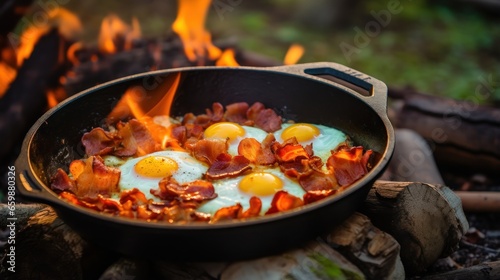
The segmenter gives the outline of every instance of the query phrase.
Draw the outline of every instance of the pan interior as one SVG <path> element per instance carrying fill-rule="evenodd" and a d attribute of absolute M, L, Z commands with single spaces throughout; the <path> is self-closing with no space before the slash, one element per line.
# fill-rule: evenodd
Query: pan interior
<path fill-rule="evenodd" d="M 172 115 L 181 116 L 189 112 L 200 115 L 215 102 L 219 102 L 223 105 L 244 101 L 249 103 L 260 102 L 273 109 L 286 119 L 326 125 L 339 129 L 351 137 L 356 143 L 383 155 L 388 144 L 387 131 L 381 118 L 374 110 L 359 97 L 326 83 L 305 77 L 279 72 L 251 69 L 215 69 L 191 69 L 182 71 L 181 80 L 172 108 Z M 59 167 L 66 168 L 72 160 L 86 156 L 80 140 L 83 133 L 105 124 L 106 118 L 126 90 L 132 86 L 152 87 L 176 71 L 163 71 L 126 78 L 89 90 L 71 98 L 40 119 L 29 146 L 29 159 L 36 176 L 48 186 L 50 177 Z"/>

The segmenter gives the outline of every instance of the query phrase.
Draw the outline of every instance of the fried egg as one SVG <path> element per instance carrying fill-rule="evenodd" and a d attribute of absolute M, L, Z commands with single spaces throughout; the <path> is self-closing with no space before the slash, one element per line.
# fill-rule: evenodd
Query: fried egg
<path fill-rule="evenodd" d="M 342 132 L 334 128 L 322 125 L 305 123 L 297 123 L 293 124 L 285 123 L 280 130 L 274 132 L 275 137 L 278 141 L 282 142 L 292 137 L 296 137 L 297 141 L 304 146 L 312 143 L 312 147 L 315 155 L 321 158 L 325 162 L 331 154 L 331 150 L 333 150 L 340 144 L 347 140 L 347 136 Z"/>
<path fill-rule="evenodd" d="M 223 207 L 233 206 L 240 202 L 245 212 L 249 207 L 249 201 L 252 196 L 256 196 L 261 200 L 262 204 L 261 214 L 264 214 L 270 208 L 273 197 L 276 192 L 283 190 L 295 196 L 302 198 L 305 192 L 297 182 L 287 177 L 277 168 L 255 168 L 252 173 L 234 178 L 228 178 L 215 181 L 213 183 L 216 192 L 218 196 L 214 199 L 206 202 L 198 208 L 198 212 L 208 213 L 213 215 L 218 210 Z"/>
<path fill-rule="evenodd" d="M 260 128 L 248 126 L 242 126 L 236 123 L 230 122 L 218 122 L 208 127 L 204 132 L 204 137 L 207 139 L 228 139 L 228 153 L 233 156 L 238 155 L 238 146 L 241 140 L 245 138 L 254 138 L 261 143 L 264 140 L 268 133 Z"/>
<path fill-rule="evenodd" d="M 179 151 L 159 151 L 141 157 L 130 159 L 118 167 L 121 171 L 121 175 L 119 185 L 122 190 L 137 188 L 149 198 L 154 198 L 150 193 L 150 189 L 157 189 L 159 181 L 164 177 L 171 176 L 181 184 L 191 182 L 200 179 L 209 167 L 197 160 L 188 153 Z"/>

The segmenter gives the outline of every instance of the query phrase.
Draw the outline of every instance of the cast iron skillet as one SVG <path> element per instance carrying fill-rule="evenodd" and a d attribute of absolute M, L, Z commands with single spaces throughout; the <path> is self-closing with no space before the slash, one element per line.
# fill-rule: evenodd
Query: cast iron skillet
<path fill-rule="evenodd" d="M 140 74 L 116 80 L 90 89 L 69 98 L 43 115 L 31 128 L 24 140 L 21 153 L 16 162 L 18 191 L 26 198 L 51 205 L 62 219 L 89 241 L 106 248 L 128 255 L 142 257 L 160 256 L 165 259 L 197 261 L 217 261 L 253 258 L 276 253 L 301 244 L 330 229 L 344 220 L 363 202 L 372 184 L 385 168 L 392 154 L 394 146 L 394 132 L 386 114 L 387 88 L 384 83 L 347 67 L 333 63 L 312 63 L 270 68 L 235 67 L 198 67 L 165 70 Z M 174 225 L 163 223 L 155 223 L 110 216 L 79 207 L 60 199 L 49 187 L 49 178 L 58 167 L 67 167 L 72 159 L 81 158 L 85 155 L 80 140 L 83 133 L 103 124 L 106 117 L 126 89 L 132 86 L 142 86 L 146 94 L 169 75 L 180 72 L 182 77 L 172 108 L 172 115 L 179 116 L 187 112 L 202 113 L 216 101 L 225 105 L 236 102 L 246 101 L 250 104 L 259 101 L 288 119 L 336 127 L 352 137 L 355 143 L 375 151 L 377 156 L 372 170 L 343 193 L 294 210 L 247 221 L 234 221 L 217 224 L 200 224 Z M 351 88 L 361 89 L 367 96 L 361 94 Z"/>

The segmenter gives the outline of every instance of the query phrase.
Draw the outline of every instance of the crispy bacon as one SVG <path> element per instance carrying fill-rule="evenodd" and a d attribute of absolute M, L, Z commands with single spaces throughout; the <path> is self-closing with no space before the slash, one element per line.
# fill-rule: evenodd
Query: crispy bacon
<path fill-rule="evenodd" d="M 103 197 L 102 195 L 98 195 L 93 198 L 88 197 L 84 198 L 80 198 L 75 194 L 64 191 L 65 192 L 59 193 L 60 197 L 68 201 L 73 204 L 81 206 L 87 208 L 102 212 L 111 213 L 118 213 L 123 210 L 122 205 L 116 201 L 112 199 Z"/>
<path fill-rule="evenodd" d="M 297 161 L 301 159 L 309 159 L 312 155 L 303 146 L 298 143 L 295 137 L 286 140 L 283 144 L 275 142 L 270 146 L 277 159 L 279 163 L 292 162 Z"/>
<path fill-rule="evenodd" d="M 304 203 L 301 199 L 288 193 L 285 191 L 278 191 L 274 196 L 272 202 L 271 201 L 271 206 L 265 214 L 271 214 L 279 212 L 285 211 L 302 206 Z"/>
<path fill-rule="evenodd" d="M 75 194 L 79 197 L 91 197 L 100 194 L 109 194 L 113 192 L 119 191 L 118 185 L 120 177 L 120 170 L 116 168 L 106 166 L 100 156 L 90 156 L 85 162 L 85 167 L 78 177 L 74 178 L 76 187 Z"/>
<path fill-rule="evenodd" d="M 328 190 L 335 189 L 339 187 L 336 178 L 331 174 L 311 169 L 312 172 L 299 174 L 298 179 L 297 177 L 299 183 L 303 189 L 307 192 L 313 191 Z"/>
<path fill-rule="evenodd" d="M 71 180 L 67 173 L 62 169 L 58 168 L 56 172 L 52 178 L 51 179 L 51 187 L 53 190 L 60 191 L 67 191 L 74 192 L 76 188 L 76 186 L 73 180 Z"/>
<path fill-rule="evenodd" d="M 194 157 L 199 160 L 205 162 L 209 164 L 213 164 L 216 160 L 219 155 L 223 153 L 227 153 L 228 148 L 228 144 L 225 140 L 215 139 L 203 139 L 192 143 L 186 143 L 186 149 L 191 152 Z"/>
<path fill-rule="evenodd" d="M 253 121 L 255 126 L 260 128 L 267 132 L 273 132 L 279 130 L 281 127 L 282 122 L 282 118 L 276 114 L 275 110 L 270 109 L 266 109 L 264 105 L 259 102 L 255 102 L 247 111 L 247 118 L 252 121 Z"/>
<path fill-rule="evenodd" d="M 262 202 L 260 199 L 260 198 L 254 196 L 250 198 L 249 203 L 249 208 L 241 214 L 238 218 L 243 218 L 258 217 L 260 214 L 262 207 Z"/>
<path fill-rule="evenodd" d="M 130 201 L 132 205 L 131 206 L 143 205 L 148 203 L 148 199 L 146 198 L 145 194 L 140 191 L 139 189 L 135 188 L 132 189 L 123 191 L 120 193 L 120 197 L 119 202 L 123 205 L 128 202 Z"/>
<path fill-rule="evenodd" d="M 131 119 L 128 123 L 124 124 L 118 124 L 118 134 L 123 140 L 120 147 L 115 150 L 114 154 L 118 156 L 140 156 L 148 154 L 156 151 L 160 149 L 160 145 L 154 141 L 154 139 L 149 131 L 145 125 L 139 121 L 135 119 Z"/>
<path fill-rule="evenodd" d="M 275 140 L 274 134 L 268 134 L 261 144 L 256 139 L 252 138 L 246 138 L 240 141 L 238 148 L 238 153 L 248 159 L 251 163 L 255 163 L 259 165 L 271 165 L 275 163 L 276 159 L 271 149 L 272 142 L 273 144 Z"/>
<path fill-rule="evenodd" d="M 240 214 L 241 216 L 242 208 L 241 204 L 238 203 L 238 204 L 231 206 L 221 208 L 215 212 L 210 222 L 213 223 L 219 222 L 221 221 L 237 219 Z"/>
<path fill-rule="evenodd" d="M 340 189 L 331 189 L 327 190 L 324 190 L 310 191 L 305 194 L 304 194 L 303 198 L 304 204 L 308 204 L 313 202 L 318 201 L 332 195 L 336 194 L 339 190 Z"/>
<path fill-rule="evenodd" d="M 206 109 L 207 116 L 209 117 L 211 123 L 214 123 L 222 121 L 224 117 L 224 108 L 222 104 L 217 102 L 216 102 L 212 104 L 212 110 L 208 109 Z"/>
<path fill-rule="evenodd" d="M 240 175 L 253 168 L 249 165 L 250 161 L 243 156 L 239 155 L 233 157 L 226 153 L 221 153 L 211 165 L 207 171 L 205 175 L 208 179 L 213 180 L 231 177 L 235 177 Z"/>
<path fill-rule="evenodd" d="M 202 180 L 195 180 L 195 181 L 183 184 L 179 184 L 173 177 L 167 177 L 162 179 L 159 183 L 159 189 L 157 190 L 151 189 L 151 194 L 152 194 L 164 200 L 171 200 L 178 199 L 182 201 L 198 201 L 209 200 L 217 197 L 213 186 L 210 182 Z"/>
<path fill-rule="evenodd" d="M 241 125 L 247 125 L 252 126 L 253 122 L 247 119 L 247 112 L 249 108 L 249 104 L 245 102 L 239 102 L 237 103 L 233 103 L 231 104 L 226 106 L 226 111 L 224 115 L 225 120 L 229 122 L 233 122 L 237 123 Z"/>
<path fill-rule="evenodd" d="M 368 150 L 364 152 L 364 148 L 360 146 L 356 147 L 351 147 L 343 146 L 331 153 L 333 154 L 328 158 L 327 163 L 327 168 L 333 168 L 335 176 L 338 182 L 342 186 L 349 185 L 359 179 L 368 172 L 367 168 L 367 164 L 370 157 L 372 153 L 372 150 Z"/>
<path fill-rule="evenodd" d="M 86 154 L 90 156 L 97 155 L 105 155 L 113 152 L 116 146 L 120 142 L 120 137 L 99 127 L 97 127 L 86 133 L 82 136 L 81 141 L 85 149 Z"/>

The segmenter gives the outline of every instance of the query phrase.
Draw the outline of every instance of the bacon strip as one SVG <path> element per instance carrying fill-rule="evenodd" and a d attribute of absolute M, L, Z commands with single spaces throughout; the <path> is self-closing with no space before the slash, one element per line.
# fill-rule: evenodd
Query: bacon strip
<path fill-rule="evenodd" d="M 106 166 L 100 156 L 90 156 L 85 162 L 85 168 L 78 177 L 74 178 L 76 186 L 75 194 L 79 197 L 92 197 L 98 194 L 104 194 L 108 195 L 119 190 L 118 184 L 120 177 L 120 170 L 116 168 Z"/>
<path fill-rule="evenodd" d="M 271 214 L 284 211 L 290 210 L 301 206 L 305 203 L 299 198 L 290 194 L 289 194 L 285 191 L 278 191 L 274 196 L 272 202 L 271 201 L 271 206 L 265 214 Z"/>
<path fill-rule="evenodd" d="M 219 222 L 221 221 L 237 219 L 239 215 L 241 215 L 242 210 L 242 206 L 238 202 L 238 204 L 231 206 L 221 208 L 215 212 L 210 222 L 213 223 Z"/>
<path fill-rule="evenodd" d="M 227 152 L 228 148 L 228 144 L 225 140 L 215 139 L 202 139 L 192 144 L 190 143 L 186 143 L 186 149 L 191 152 L 194 157 L 199 160 L 205 162 L 209 164 L 213 164 L 216 160 L 219 155 Z"/>
<path fill-rule="evenodd" d="M 288 139 L 282 144 L 275 142 L 271 145 L 271 148 L 279 163 L 283 163 L 288 162 L 293 162 L 302 159 L 308 159 L 313 155 L 301 145 L 297 141 L 295 137 Z"/>
<path fill-rule="evenodd" d="M 118 125 L 118 134 L 123 140 L 120 147 L 115 150 L 114 154 L 118 156 L 142 156 L 156 151 L 160 149 L 159 144 L 155 142 L 153 137 L 145 125 L 139 121 L 135 119 L 131 119 L 128 123 L 124 124 Z"/>
<path fill-rule="evenodd" d="M 218 197 L 213 186 L 210 182 L 202 180 L 197 180 L 184 184 L 180 184 L 172 177 L 166 177 L 159 182 L 159 190 L 150 189 L 152 194 L 164 200 L 170 200 L 179 199 L 182 201 L 198 201 L 209 200 Z"/>
<path fill-rule="evenodd" d="M 120 139 L 118 136 L 111 133 L 99 127 L 97 127 L 86 133 L 82 136 L 81 141 L 85 149 L 86 154 L 90 156 L 97 155 L 105 155 L 110 153 L 114 151 L 116 145 L 119 143 Z"/>
<path fill-rule="evenodd" d="M 62 169 L 58 168 L 56 172 L 51 179 L 51 187 L 53 190 L 60 191 L 68 191 L 73 192 L 76 190 L 76 186 L 73 180 L 71 180 L 67 173 Z"/>
<path fill-rule="evenodd" d="M 123 191 L 120 193 L 120 197 L 119 202 L 123 205 L 128 202 L 130 201 L 131 203 L 131 207 L 147 204 L 148 203 L 148 199 L 146 198 L 145 194 L 140 191 L 139 189 L 135 188 L 132 189 Z"/>
<path fill-rule="evenodd" d="M 360 178 L 367 173 L 368 173 L 367 166 L 368 161 L 372 153 L 372 150 L 368 150 L 365 152 L 362 146 L 348 148 L 350 147 L 343 146 L 336 151 L 332 152 L 332 155 L 328 158 L 327 163 L 327 168 L 333 168 L 335 176 L 338 182 L 342 186 L 346 186 L 351 184 Z"/>
<path fill-rule="evenodd" d="M 231 104 L 226 106 L 226 111 L 224 115 L 225 120 L 229 122 L 233 122 L 237 123 L 241 125 L 245 125 L 252 126 L 253 122 L 247 119 L 247 112 L 249 108 L 249 104 L 245 102 L 239 102 L 237 103 L 233 103 Z"/>
<path fill-rule="evenodd" d="M 330 190 L 325 190 L 311 191 L 304 194 L 303 198 L 304 204 L 308 204 L 313 202 L 321 200 L 327 197 L 335 194 L 338 193 L 339 189 L 328 189 Z"/>
<path fill-rule="evenodd" d="M 217 157 L 216 161 L 211 164 L 205 175 L 208 179 L 213 180 L 231 177 L 235 177 L 240 175 L 253 168 L 249 165 L 250 161 L 243 156 L 239 155 L 233 157 L 226 153 L 222 153 Z"/>
<path fill-rule="evenodd" d="M 271 149 L 271 145 L 275 142 L 275 138 L 273 134 L 268 134 L 261 144 L 256 139 L 252 138 L 246 138 L 240 141 L 238 148 L 238 153 L 248 159 L 251 163 L 255 163 L 259 165 L 273 165 L 276 161 L 274 154 Z"/>
<path fill-rule="evenodd" d="M 250 198 L 249 203 L 249 208 L 241 214 L 238 218 L 243 218 L 258 217 L 260 214 L 262 207 L 262 202 L 260 199 L 260 198 L 254 196 Z"/>
<path fill-rule="evenodd" d="M 273 109 L 266 109 L 264 105 L 259 102 L 255 102 L 247 111 L 247 118 L 255 123 L 253 124 L 267 132 L 273 132 L 279 130 L 281 127 L 282 122 L 282 118 L 275 113 Z"/>

